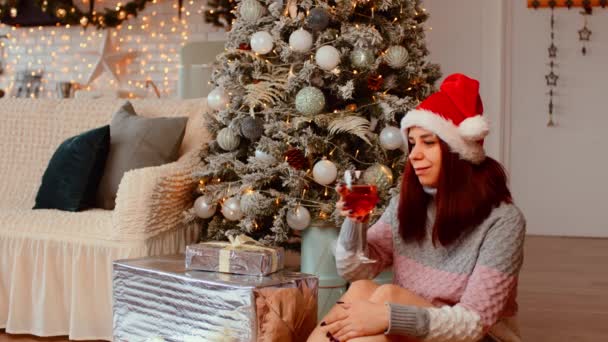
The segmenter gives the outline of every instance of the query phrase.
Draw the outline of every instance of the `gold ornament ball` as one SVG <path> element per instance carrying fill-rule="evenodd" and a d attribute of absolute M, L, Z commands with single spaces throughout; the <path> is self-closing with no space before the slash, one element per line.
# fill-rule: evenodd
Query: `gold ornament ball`
<path fill-rule="evenodd" d="M 124 20 L 125 19 L 127 15 L 125 11 L 119 11 L 118 16 L 118 17 L 120 20 Z"/>
<path fill-rule="evenodd" d="M 405 47 L 398 45 L 389 47 L 384 56 L 384 59 L 389 66 L 394 69 L 398 69 L 404 67 L 407 63 L 409 57 L 409 53 Z"/>
<path fill-rule="evenodd" d="M 388 167 L 382 164 L 376 163 L 364 171 L 362 175 L 362 179 L 365 184 L 377 185 L 376 186 L 380 192 L 387 191 L 392 185 L 394 181 L 392 170 Z"/>

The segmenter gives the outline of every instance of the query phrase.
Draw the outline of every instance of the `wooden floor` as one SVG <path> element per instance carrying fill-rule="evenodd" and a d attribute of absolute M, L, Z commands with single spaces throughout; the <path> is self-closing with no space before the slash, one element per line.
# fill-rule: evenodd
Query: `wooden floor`
<path fill-rule="evenodd" d="M 520 279 L 518 300 L 520 307 L 520 323 L 524 340 L 528 342 L 608 342 L 608 239 L 584 239 L 528 236 L 526 241 L 524 266 Z M 67 338 L 40 338 L 24 335 L 6 335 L 0 329 L 0 342 L 65 342 Z"/>

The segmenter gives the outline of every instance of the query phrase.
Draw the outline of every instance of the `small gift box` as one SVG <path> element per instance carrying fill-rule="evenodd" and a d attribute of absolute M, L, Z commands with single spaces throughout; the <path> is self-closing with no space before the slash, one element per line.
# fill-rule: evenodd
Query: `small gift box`
<path fill-rule="evenodd" d="M 264 276 L 280 270 L 284 268 L 284 249 L 280 247 L 267 247 L 245 235 L 240 235 L 235 237 L 229 236 L 230 242 L 206 242 L 187 246 L 186 251 L 186 269 L 259 276 Z"/>

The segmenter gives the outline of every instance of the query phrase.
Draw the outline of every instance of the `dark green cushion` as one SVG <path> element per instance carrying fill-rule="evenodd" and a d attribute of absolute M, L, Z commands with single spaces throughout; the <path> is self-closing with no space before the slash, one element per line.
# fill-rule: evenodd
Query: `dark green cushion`
<path fill-rule="evenodd" d="M 102 176 L 110 144 L 110 127 L 107 125 L 102 127 L 91 130 L 70 138 L 61 143 L 53 155 L 42 178 L 42 183 L 37 194 L 34 209 L 56 209 L 68 211 L 78 211 L 94 206 L 97 188 Z"/>
<path fill-rule="evenodd" d="M 175 161 L 178 157 L 179 150 L 185 131 L 187 117 L 163 117 L 149 118 L 136 115 L 134 108 L 130 102 L 126 102 L 113 116 L 110 125 L 110 149 L 107 162 L 99 186 L 97 194 L 97 206 L 106 209 L 114 209 L 118 188 L 124 174 L 130 170 L 161 165 Z"/>

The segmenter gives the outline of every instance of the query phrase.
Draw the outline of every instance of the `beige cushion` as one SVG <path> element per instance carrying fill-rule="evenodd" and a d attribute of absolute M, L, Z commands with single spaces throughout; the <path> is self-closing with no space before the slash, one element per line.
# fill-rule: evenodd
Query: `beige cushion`
<path fill-rule="evenodd" d="M 97 203 L 99 207 L 110 210 L 115 207 L 115 200 L 119 185 L 124 173 L 130 170 L 146 167 L 162 165 L 177 160 L 188 117 L 168 118 L 148 118 L 137 116 L 133 107 L 130 102 L 126 102 L 113 116 L 110 126 L 110 149 L 102 178 L 97 193 Z"/>

